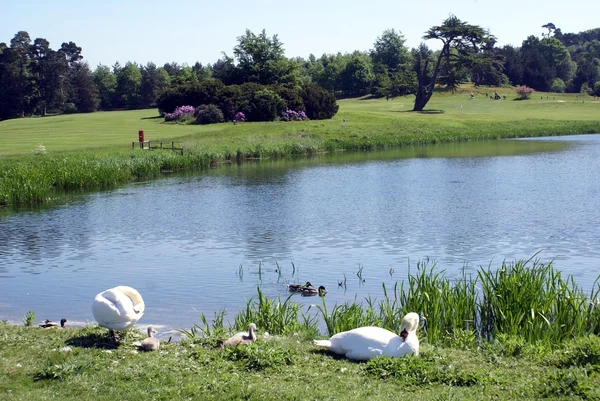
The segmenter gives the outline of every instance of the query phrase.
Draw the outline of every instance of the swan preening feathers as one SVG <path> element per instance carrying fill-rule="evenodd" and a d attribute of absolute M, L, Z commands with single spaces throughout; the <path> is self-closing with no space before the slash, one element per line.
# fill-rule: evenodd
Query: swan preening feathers
<path fill-rule="evenodd" d="M 118 286 L 97 294 L 92 304 L 92 314 L 99 325 L 109 329 L 114 340 L 114 330 L 126 330 L 132 327 L 144 314 L 145 306 L 143 299 L 138 291 L 131 287 L 125 286 Z"/>
<path fill-rule="evenodd" d="M 416 333 L 419 323 L 419 314 L 412 312 L 404 316 L 400 329 L 400 336 L 388 330 L 378 327 L 362 327 L 339 333 L 333 336 L 328 340 L 314 340 L 315 345 L 323 347 L 334 353 L 345 356 L 350 359 L 365 361 L 381 355 L 393 357 L 401 357 L 407 355 L 418 355 L 419 351 L 419 341 Z"/>

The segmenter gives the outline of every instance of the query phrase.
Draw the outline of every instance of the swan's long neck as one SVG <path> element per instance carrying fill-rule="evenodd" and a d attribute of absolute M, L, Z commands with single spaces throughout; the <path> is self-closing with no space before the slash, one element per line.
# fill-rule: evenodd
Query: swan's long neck
<path fill-rule="evenodd" d="M 256 336 L 253 325 L 252 327 L 251 325 L 249 328 L 249 336 L 252 341 L 256 341 Z"/>

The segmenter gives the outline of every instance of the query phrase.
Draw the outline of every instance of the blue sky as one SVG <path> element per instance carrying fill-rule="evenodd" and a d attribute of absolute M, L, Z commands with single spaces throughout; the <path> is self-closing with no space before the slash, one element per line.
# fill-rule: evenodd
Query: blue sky
<path fill-rule="evenodd" d="M 417 47 L 424 32 L 433 25 L 438 25 L 451 13 L 464 21 L 484 27 L 497 37 L 500 45 L 508 44 L 519 45 L 530 34 L 539 36 L 544 30 L 540 26 L 551 21 L 564 32 L 575 32 L 600 27 L 600 1 L 596 0 L 506 0 L 502 1 L 476 0 L 445 1 L 441 0 L 404 1 L 398 0 L 308 0 L 293 2 L 261 0 L 247 1 L 232 0 L 226 1 L 179 0 L 174 2 L 147 0 L 95 0 L 22 0 L 18 1 L 0 0 L 0 42 L 8 43 L 19 30 L 27 31 L 33 39 L 40 37 L 47 39 L 53 49 L 59 49 L 62 42 L 72 41 L 83 48 L 83 55 L 93 69 L 99 64 L 111 65 L 118 61 L 122 64 L 131 61 L 145 64 L 150 61 L 160 65 L 171 61 L 193 65 L 197 60 L 204 64 L 218 61 L 223 50 L 231 56 L 238 36 L 244 34 L 246 27 L 256 33 L 265 28 L 268 35 L 278 34 L 288 57 L 315 55 L 371 49 L 377 37 L 386 29 L 395 28 L 403 33 L 409 47 Z M 428 45 L 435 48 L 435 42 L 429 40 Z"/>

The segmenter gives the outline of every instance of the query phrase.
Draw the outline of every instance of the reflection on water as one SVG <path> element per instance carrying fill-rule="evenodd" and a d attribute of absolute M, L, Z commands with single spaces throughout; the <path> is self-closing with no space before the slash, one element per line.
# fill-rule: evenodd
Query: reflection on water
<path fill-rule="evenodd" d="M 599 272 L 600 262 L 598 157 L 599 135 L 546 140 L 468 142 L 363 153 L 339 153 L 299 159 L 226 165 L 203 172 L 186 172 L 155 181 L 137 183 L 112 191 L 85 195 L 60 207 L 4 215 L 0 223 L 0 317 L 18 321 L 26 311 L 33 310 L 40 319 L 91 320 L 90 305 L 95 293 L 118 284 L 136 286 L 147 302 L 147 312 L 141 322 L 188 328 L 201 311 L 209 316 L 224 307 L 229 310 L 229 320 L 256 291 L 257 284 L 271 297 L 288 296 L 285 284 L 289 281 L 327 286 L 329 304 L 381 293 L 381 285 L 403 280 L 419 259 L 429 258 L 454 277 L 463 268 L 469 272 L 481 265 L 499 265 L 503 259 L 528 258 L 541 249 L 542 260 L 555 259 L 556 267 L 574 275 L 579 283 L 589 286 Z M 314 298 L 296 298 L 302 304 L 316 303 Z M 336 284 L 347 277 L 347 289 Z M 356 276 L 361 266 L 364 283 Z"/>

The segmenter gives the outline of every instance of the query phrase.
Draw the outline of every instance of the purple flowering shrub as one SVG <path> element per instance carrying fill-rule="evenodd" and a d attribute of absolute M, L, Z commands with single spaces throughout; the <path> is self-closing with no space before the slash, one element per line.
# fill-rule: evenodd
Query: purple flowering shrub
<path fill-rule="evenodd" d="M 303 121 L 308 119 L 304 111 L 298 111 L 290 110 L 288 109 L 283 112 L 280 118 L 281 121 Z"/>
<path fill-rule="evenodd" d="M 528 99 L 530 95 L 534 93 L 534 89 L 531 88 L 524 85 L 521 86 L 517 84 L 515 88 L 518 95 L 519 95 L 519 99 Z"/>
<path fill-rule="evenodd" d="M 184 116 L 189 115 L 193 115 L 196 109 L 192 106 L 180 106 L 175 109 L 173 113 L 164 113 L 165 122 L 166 121 L 177 121 L 183 118 Z"/>
<path fill-rule="evenodd" d="M 246 117 L 244 113 L 240 111 L 241 112 L 238 112 L 234 115 L 233 120 L 235 122 L 244 122 L 246 121 Z"/>

